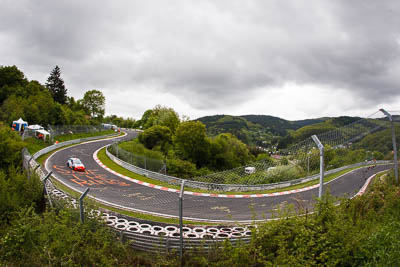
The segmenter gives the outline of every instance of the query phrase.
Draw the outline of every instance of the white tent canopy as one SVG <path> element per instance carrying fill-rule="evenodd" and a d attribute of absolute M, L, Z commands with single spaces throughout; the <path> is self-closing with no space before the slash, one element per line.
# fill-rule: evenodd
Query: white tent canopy
<path fill-rule="evenodd" d="M 35 134 L 37 137 L 41 135 L 43 136 L 43 139 L 50 138 L 50 133 L 43 129 L 39 129 L 41 130 L 37 130 L 36 129 Z"/>
<path fill-rule="evenodd" d="M 33 130 L 42 130 L 45 128 L 40 125 L 34 124 L 36 125 L 30 125 L 29 124 L 28 129 Z"/>
<path fill-rule="evenodd" d="M 21 119 L 23 118 L 19 118 L 18 120 L 13 122 L 13 123 L 26 124 L 27 124 L 27 122 L 23 120 Z"/>

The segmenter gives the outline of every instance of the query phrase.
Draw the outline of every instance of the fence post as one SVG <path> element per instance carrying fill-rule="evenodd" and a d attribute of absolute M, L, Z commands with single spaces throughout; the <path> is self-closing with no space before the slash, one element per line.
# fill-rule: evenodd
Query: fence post
<path fill-rule="evenodd" d="M 182 265 L 183 257 L 183 196 L 185 180 L 182 180 L 182 182 L 179 197 L 179 218 L 180 236 L 180 254 L 181 266 L 184 266 Z"/>
<path fill-rule="evenodd" d="M 44 187 L 44 191 L 45 195 L 48 195 L 49 197 L 48 196 L 49 202 L 51 207 L 53 207 L 51 199 L 49 194 L 48 194 L 46 186 L 46 183 L 49 177 L 51 176 L 52 172 L 53 171 L 50 171 L 43 180 Z"/>
<path fill-rule="evenodd" d="M 80 213 L 80 218 L 82 224 L 84 221 L 83 206 L 83 199 L 87 194 L 89 192 L 90 188 L 88 187 L 80 197 L 79 199 Z"/>
<path fill-rule="evenodd" d="M 380 109 L 381 112 L 385 114 L 388 118 L 390 122 L 391 126 L 392 140 L 393 146 L 394 160 L 395 178 L 396 183 L 400 182 L 399 181 L 398 174 L 398 166 L 397 151 L 396 140 L 394 124 L 393 120 L 392 115 L 385 110 L 384 109 Z"/>
<path fill-rule="evenodd" d="M 317 145 L 320 152 L 320 179 L 319 194 L 319 198 L 322 198 L 323 193 L 323 189 L 324 171 L 324 147 L 316 135 L 313 135 L 312 138 L 313 140 Z"/>
<path fill-rule="evenodd" d="M 27 166 L 28 175 L 28 179 L 30 179 L 31 174 L 30 165 L 31 160 L 35 157 L 32 155 L 28 161 Z"/>

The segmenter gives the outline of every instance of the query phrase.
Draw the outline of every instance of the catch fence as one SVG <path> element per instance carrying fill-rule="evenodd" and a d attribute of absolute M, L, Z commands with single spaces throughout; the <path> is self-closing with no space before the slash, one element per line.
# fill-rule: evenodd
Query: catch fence
<path fill-rule="evenodd" d="M 160 173 L 165 175 L 166 173 L 166 166 L 165 162 L 157 159 L 154 159 L 143 156 L 137 155 L 124 149 L 120 147 L 119 148 L 118 142 L 114 143 L 108 147 L 108 151 L 115 156 L 123 161 L 142 169 L 152 172 Z"/>
<path fill-rule="evenodd" d="M 133 248 L 149 252 L 167 253 L 179 251 L 180 246 L 180 230 L 178 226 L 170 224 L 151 222 L 119 215 L 102 209 L 85 209 L 85 216 L 100 219 L 122 239 L 130 244 Z M 221 226 L 186 226 L 182 228 L 183 238 L 183 247 L 187 252 L 194 251 L 198 252 L 202 251 L 206 252 L 224 246 L 226 240 L 234 245 L 238 244 L 249 243 L 252 231 L 257 228 L 254 224 L 233 227 Z M 65 208 L 78 210 L 80 208 L 78 199 L 73 197 L 56 186 L 56 184 L 52 181 L 56 178 L 38 163 L 35 159 L 50 149 L 38 153 L 32 156 L 25 147 L 22 152 L 23 166 L 27 172 L 29 177 L 36 174 L 44 185 L 44 192 L 47 197 L 48 203 L 54 208 L 61 209 Z M 55 145 L 51 148 L 55 149 Z"/>
<path fill-rule="evenodd" d="M 251 163 L 237 168 L 186 179 L 186 186 L 213 191 L 241 191 L 264 190 L 289 186 L 310 181 L 319 177 L 320 167 L 320 152 L 312 138 L 308 137 L 304 140 L 272 154 L 266 159 Z M 379 111 L 365 118 L 361 118 L 350 123 L 330 131 L 317 134 L 318 138 L 325 148 L 325 170 L 327 174 L 342 170 L 345 165 L 349 167 L 374 163 L 374 155 L 370 152 L 360 155 L 351 162 L 346 162 L 339 157 L 345 158 L 347 153 L 356 146 L 358 141 L 370 134 L 390 128 L 390 121 Z M 172 184 L 179 184 L 183 179 L 166 175 L 163 161 L 153 160 L 155 168 L 148 168 L 143 162 L 152 162 L 147 158 L 133 155 L 120 148 L 116 143 L 107 149 L 114 156 L 122 161 L 114 160 L 124 167 L 139 174 Z M 338 154 L 338 159 L 332 161 L 329 156 L 334 152 Z M 399 116 L 394 113 L 395 123 L 399 122 Z"/>

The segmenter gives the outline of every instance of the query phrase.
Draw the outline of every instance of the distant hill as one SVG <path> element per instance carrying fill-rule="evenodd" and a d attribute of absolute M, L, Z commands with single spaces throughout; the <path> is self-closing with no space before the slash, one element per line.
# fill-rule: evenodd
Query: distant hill
<path fill-rule="evenodd" d="M 361 119 L 360 117 L 340 116 L 342 117 L 327 118 L 323 121 L 307 125 L 297 129 L 295 131 L 291 131 L 284 137 L 279 139 L 278 145 L 278 149 L 286 148 L 292 144 L 299 142 L 313 135 L 318 135 L 338 128 L 352 123 Z"/>
<path fill-rule="evenodd" d="M 206 125 L 208 135 L 215 136 L 221 133 L 228 132 L 236 136 L 245 143 L 251 145 L 268 145 L 277 143 L 279 139 L 289 134 L 290 131 L 294 131 L 304 126 L 322 122 L 329 118 L 310 119 L 295 121 L 289 121 L 277 117 L 265 115 L 245 115 L 241 116 L 221 115 L 216 115 L 212 116 L 208 116 L 199 118 L 196 121 L 200 121 Z"/>

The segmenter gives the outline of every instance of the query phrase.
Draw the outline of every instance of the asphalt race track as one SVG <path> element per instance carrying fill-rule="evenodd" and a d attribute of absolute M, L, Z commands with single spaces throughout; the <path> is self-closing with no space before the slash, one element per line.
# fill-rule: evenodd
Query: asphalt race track
<path fill-rule="evenodd" d="M 81 192 L 90 187 L 89 195 L 95 197 L 100 200 L 127 208 L 172 216 L 178 216 L 178 193 L 165 191 L 137 184 L 113 174 L 99 166 L 93 158 L 93 153 L 100 148 L 118 139 L 107 139 L 109 140 L 93 141 L 66 148 L 56 152 L 46 161 L 46 168 L 52 171 L 57 178 L 65 184 Z M 293 194 L 266 197 L 248 198 L 223 198 L 188 195 L 184 195 L 183 206 L 184 217 L 188 219 L 211 220 L 250 221 L 271 218 L 278 208 L 293 203 L 295 207 L 307 208 L 311 210 L 319 189 L 315 188 L 310 190 Z M 364 168 L 358 169 L 326 184 L 325 189 L 329 188 L 332 195 L 342 197 L 353 197 L 361 188 L 369 177 L 374 174 L 393 167 L 392 165 L 378 165 L 373 168 Z M 86 167 L 86 172 L 76 172 L 66 167 L 66 162 L 69 157 L 79 157 Z M 118 138 L 126 140 L 136 137 L 137 133 L 133 132 L 127 132 L 127 136 Z"/>

